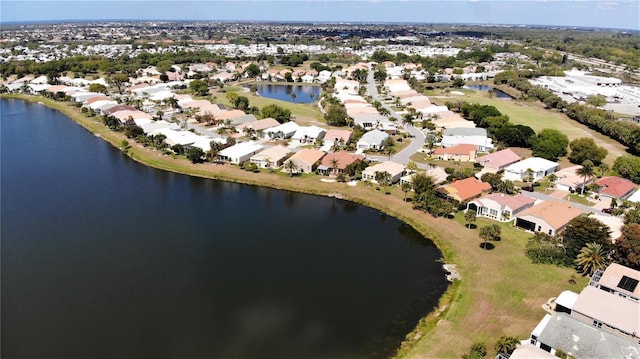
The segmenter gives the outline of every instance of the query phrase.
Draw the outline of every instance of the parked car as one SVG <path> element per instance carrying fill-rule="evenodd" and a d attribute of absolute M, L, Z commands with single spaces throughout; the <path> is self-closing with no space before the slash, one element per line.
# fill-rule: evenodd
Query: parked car
<path fill-rule="evenodd" d="M 604 213 L 610 214 L 614 212 L 613 211 L 616 209 L 612 208 L 603 208 L 602 211 Z"/>
<path fill-rule="evenodd" d="M 534 190 L 533 186 L 525 186 L 527 187 L 522 187 L 521 190 L 530 192 L 534 192 Z"/>

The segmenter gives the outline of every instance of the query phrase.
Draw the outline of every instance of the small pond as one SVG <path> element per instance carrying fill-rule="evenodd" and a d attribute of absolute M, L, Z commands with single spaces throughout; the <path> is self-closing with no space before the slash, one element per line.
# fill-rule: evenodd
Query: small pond
<path fill-rule="evenodd" d="M 492 89 L 496 95 L 497 98 L 510 100 L 514 98 L 513 97 L 506 93 L 489 85 L 476 84 L 472 84 L 470 85 L 466 85 L 465 87 L 473 90 L 488 91 Z"/>
<path fill-rule="evenodd" d="M 316 101 L 321 91 L 321 87 L 308 85 L 291 85 L 269 84 L 257 84 L 257 91 L 260 96 L 289 102 L 300 103 L 312 103 Z"/>

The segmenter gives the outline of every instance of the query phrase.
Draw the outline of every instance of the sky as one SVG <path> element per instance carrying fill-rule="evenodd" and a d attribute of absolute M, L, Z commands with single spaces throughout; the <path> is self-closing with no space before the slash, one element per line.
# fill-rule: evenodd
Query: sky
<path fill-rule="evenodd" d="M 389 23 L 449 23 L 539 25 L 591 27 L 640 30 L 640 1 L 636 0 L 439 0 L 370 0 L 350 1 L 328 0 L 251 0 L 204 0 L 196 1 L 152 0 L 125 1 L 113 0 L 73 0 L 69 1 L 49 0 L 34 1 L 24 0 L 0 0 L 0 23 L 32 21 L 79 20 L 196 20 L 219 21 L 223 20 L 254 21 L 350 22 Z"/>

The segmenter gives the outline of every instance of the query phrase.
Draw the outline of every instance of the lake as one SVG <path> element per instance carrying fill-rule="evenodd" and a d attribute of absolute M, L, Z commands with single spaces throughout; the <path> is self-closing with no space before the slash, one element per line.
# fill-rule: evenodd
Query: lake
<path fill-rule="evenodd" d="M 473 90 L 488 91 L 488 90 L 493 89 L 494 92 L 497 98 L 501 99 L 512 100 L 513 98 L 512 96 L 499 89 L 494 88 L 493 86 L 478 84 L 471 84 L 469 85 L 465 85 L 465 87 Z"/>
<path fill-rule="evenodd" d="M 385 357 L 393 353 L 405 335 L 436 306 L 447 286 L 438 249 L 406 224 L 372 209 L 341 200 L 185 176 L 153 169 L 135 162 L 60 113 L 38 104 L 1 99 L 1 250 L 2 359 L 15 358 L 344 358 Z"/>
<path fill-rule="evenodd" d="M 260 96 L 289 102 L 302 103 L 311 103 L 316 102 L 321 91 L 321 87 L 308 85 L 292 85 L 270 84 L 257 84 L 257 91 Z M 295 93 L 295 97 L 291 95 Z"/>

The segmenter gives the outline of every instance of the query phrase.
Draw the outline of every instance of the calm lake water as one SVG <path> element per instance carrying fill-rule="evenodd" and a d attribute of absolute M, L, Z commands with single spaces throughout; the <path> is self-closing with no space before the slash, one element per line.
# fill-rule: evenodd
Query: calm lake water
<path fill-rule="evenodd" d="M 488 91 L 488 90 L 493 89 L 494 93 L 495 93 L 497 98 L 509 100 L 513 99 L 513 97 L 499 89 L 494 88 L 493 86 L 477 84 L 470 84 L 472 85 L 468 85 L 464 86 L 466 87 L 473 90 Z"/>
<path fill-rule="evenodd" d="M 190 177 L 156 170 L 136 163 L 61 114 L 41 105 L 14 100 L 1 100 L 1 252 L 2 358 L 340 358 L 383 357 L 392 353 L 409 330 L 436 305 L 447 285 L 436 248 L 408 226 L 379 212 L 347 201 Z"/>
<path fill-rule="evenodd" d="M 258 92 L 259 95 L 265 97 L 285 101 L 299 103 L 312 103 L 316 101 L 321 90 L 320 86 L 300 85 L 261 84 L 257 84 Z M 292 93 L 295 93 L 295 98 L 292 97 Z"/>

